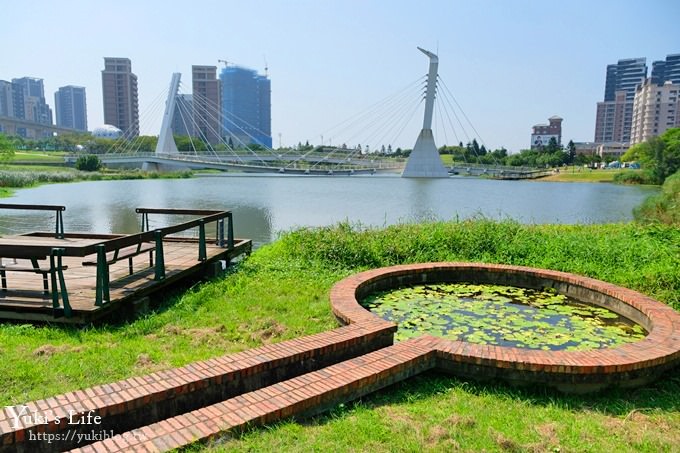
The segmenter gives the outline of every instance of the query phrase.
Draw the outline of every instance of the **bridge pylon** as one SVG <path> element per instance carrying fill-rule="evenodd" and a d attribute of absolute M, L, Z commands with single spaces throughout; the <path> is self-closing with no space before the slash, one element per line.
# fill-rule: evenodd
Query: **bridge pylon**
<path fill-rule="evenodd" d="M 444 178 L 449 176 L 448 171 L 442 162 L 435 144 L 432 128 L 432 123 L 438 68 L 438 56 L 428 51 L 418 47 L 419 50 L 429 57 L 430 61 L 425 100 L 425 108 L 423 126 L 401 176 L 403 177 L 418 178 Z"/>
<path fill-rule="evenodd" d="M 179 154 L 173 135 L 172 124 L 175 109 L 176 101 L 180 85 L 181 73 L 173 73 L 166 103 L 159 137 L 155 151 L 156 154 Z"/>

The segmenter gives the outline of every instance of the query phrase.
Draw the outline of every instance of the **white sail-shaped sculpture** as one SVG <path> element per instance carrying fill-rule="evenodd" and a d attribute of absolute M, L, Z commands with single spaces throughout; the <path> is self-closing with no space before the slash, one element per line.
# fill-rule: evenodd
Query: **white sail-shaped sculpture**
<path fill-rule="evenodd" d="M 430 61 L 425 100 L 425 109 L 423 127 L 402 173 L 402 177 L 421 178 L 444 178 L 450 175 L 442 162 L 435 144 L 432 129 L 432 121 L 434 105 L 438 67 L 438 59 L 437 55 L 418 47 L 419 50 L 429 57 Z"/>

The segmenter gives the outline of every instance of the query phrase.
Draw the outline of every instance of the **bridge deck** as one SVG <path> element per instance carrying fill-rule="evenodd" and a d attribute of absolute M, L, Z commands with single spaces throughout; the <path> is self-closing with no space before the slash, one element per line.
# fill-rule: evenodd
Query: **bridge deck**
<path fill-rule="evenodd" d="M 233 248 L 221 248 L 213 244 L 207 244 L 207 259 L 203 262 L 197 260 L 197 244 L 195 240 L 185 239 L 163 241 L 166 276 L 164 280 L 158 281 L 154 280 L 154 268 L 149 266 L 149 254 L 143 254 L 133 258 L 134 273 L 129 275 L 128 260 L 124 259 L 110 266 L 110 301 L 100 306 L 95 306 L 96 266 L 82 266 L 83 257 L 64 257 L 63 262 L 69 268 L 63 272 L 73 315 L 70 319 L 63 316 L 54 318 L 51 295 L 43 293 L 42 275 L 24 272 L 7 272 L 7 291 L 0 290 L 0 319 L 29 320 L 69 323 L 87 323 L 117 311 L 134 309 L 136 302 L 152 296 L 174 284 L 211 273 L 219 260 L 230 260 L 251 250 L 252 242 L 248 239 L 236 239 Z M 20 264 L 26 260 L 17 260 Z"/>

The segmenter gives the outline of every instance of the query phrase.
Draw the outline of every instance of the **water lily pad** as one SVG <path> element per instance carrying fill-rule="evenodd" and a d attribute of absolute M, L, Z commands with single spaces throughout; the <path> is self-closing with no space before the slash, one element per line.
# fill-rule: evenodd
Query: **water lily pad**
<path fill-rule="evenodd" d="M 643 338 L 647 334 L 642 327 L 604 308 L 583 303 L 559 294 L 552 288 L 545 291 L 497 285 L 458 284 L 442 284 L 418 285 L 370 295 L 362 302 L 363 306 L 383 318 L 396 322 L 400 326 L 394 338 L 399 341 L 427 334 L 481 344 L 489 344 L 547 350 L 577 350 L 613 347 Z"/>

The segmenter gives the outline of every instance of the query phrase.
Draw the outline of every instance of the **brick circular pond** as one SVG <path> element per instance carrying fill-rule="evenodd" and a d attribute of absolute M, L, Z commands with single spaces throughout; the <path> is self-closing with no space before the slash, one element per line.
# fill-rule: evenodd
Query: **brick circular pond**
<path fill-rule="evenodd" d="M 514 266 L 471 263 L 427 263 L 395 266 L 367 271 L 349 277 L 336 284 L 331 291 L 331 305 L 335 316 L 345 324 L 373 321 L 379 317 L 360 305 L 360 301 L 373 293 L 406 287 L 447 283 L 461 283 L 499 285 L 536 290 L 548 290 L 591 305 L 605 308 L 642 327 L 648 333 L 641 339 L 614 347 L 573 351 L 567 350 L 546 350 L 475 343 L 426 335 L 419 338 L 428 343 L 436 353 L 438 369 L 458 375 L 481 380 L 498 378 L 517 384 L 540 384 L 555 387 L 566 392 L 590 392 L 610 386 L 632 387 L 642 385 L 656 379 L 663 372 L 680 363 L 680 315 L 671 308 L 640 293 L 598 280 L 556 271 Z"/>

